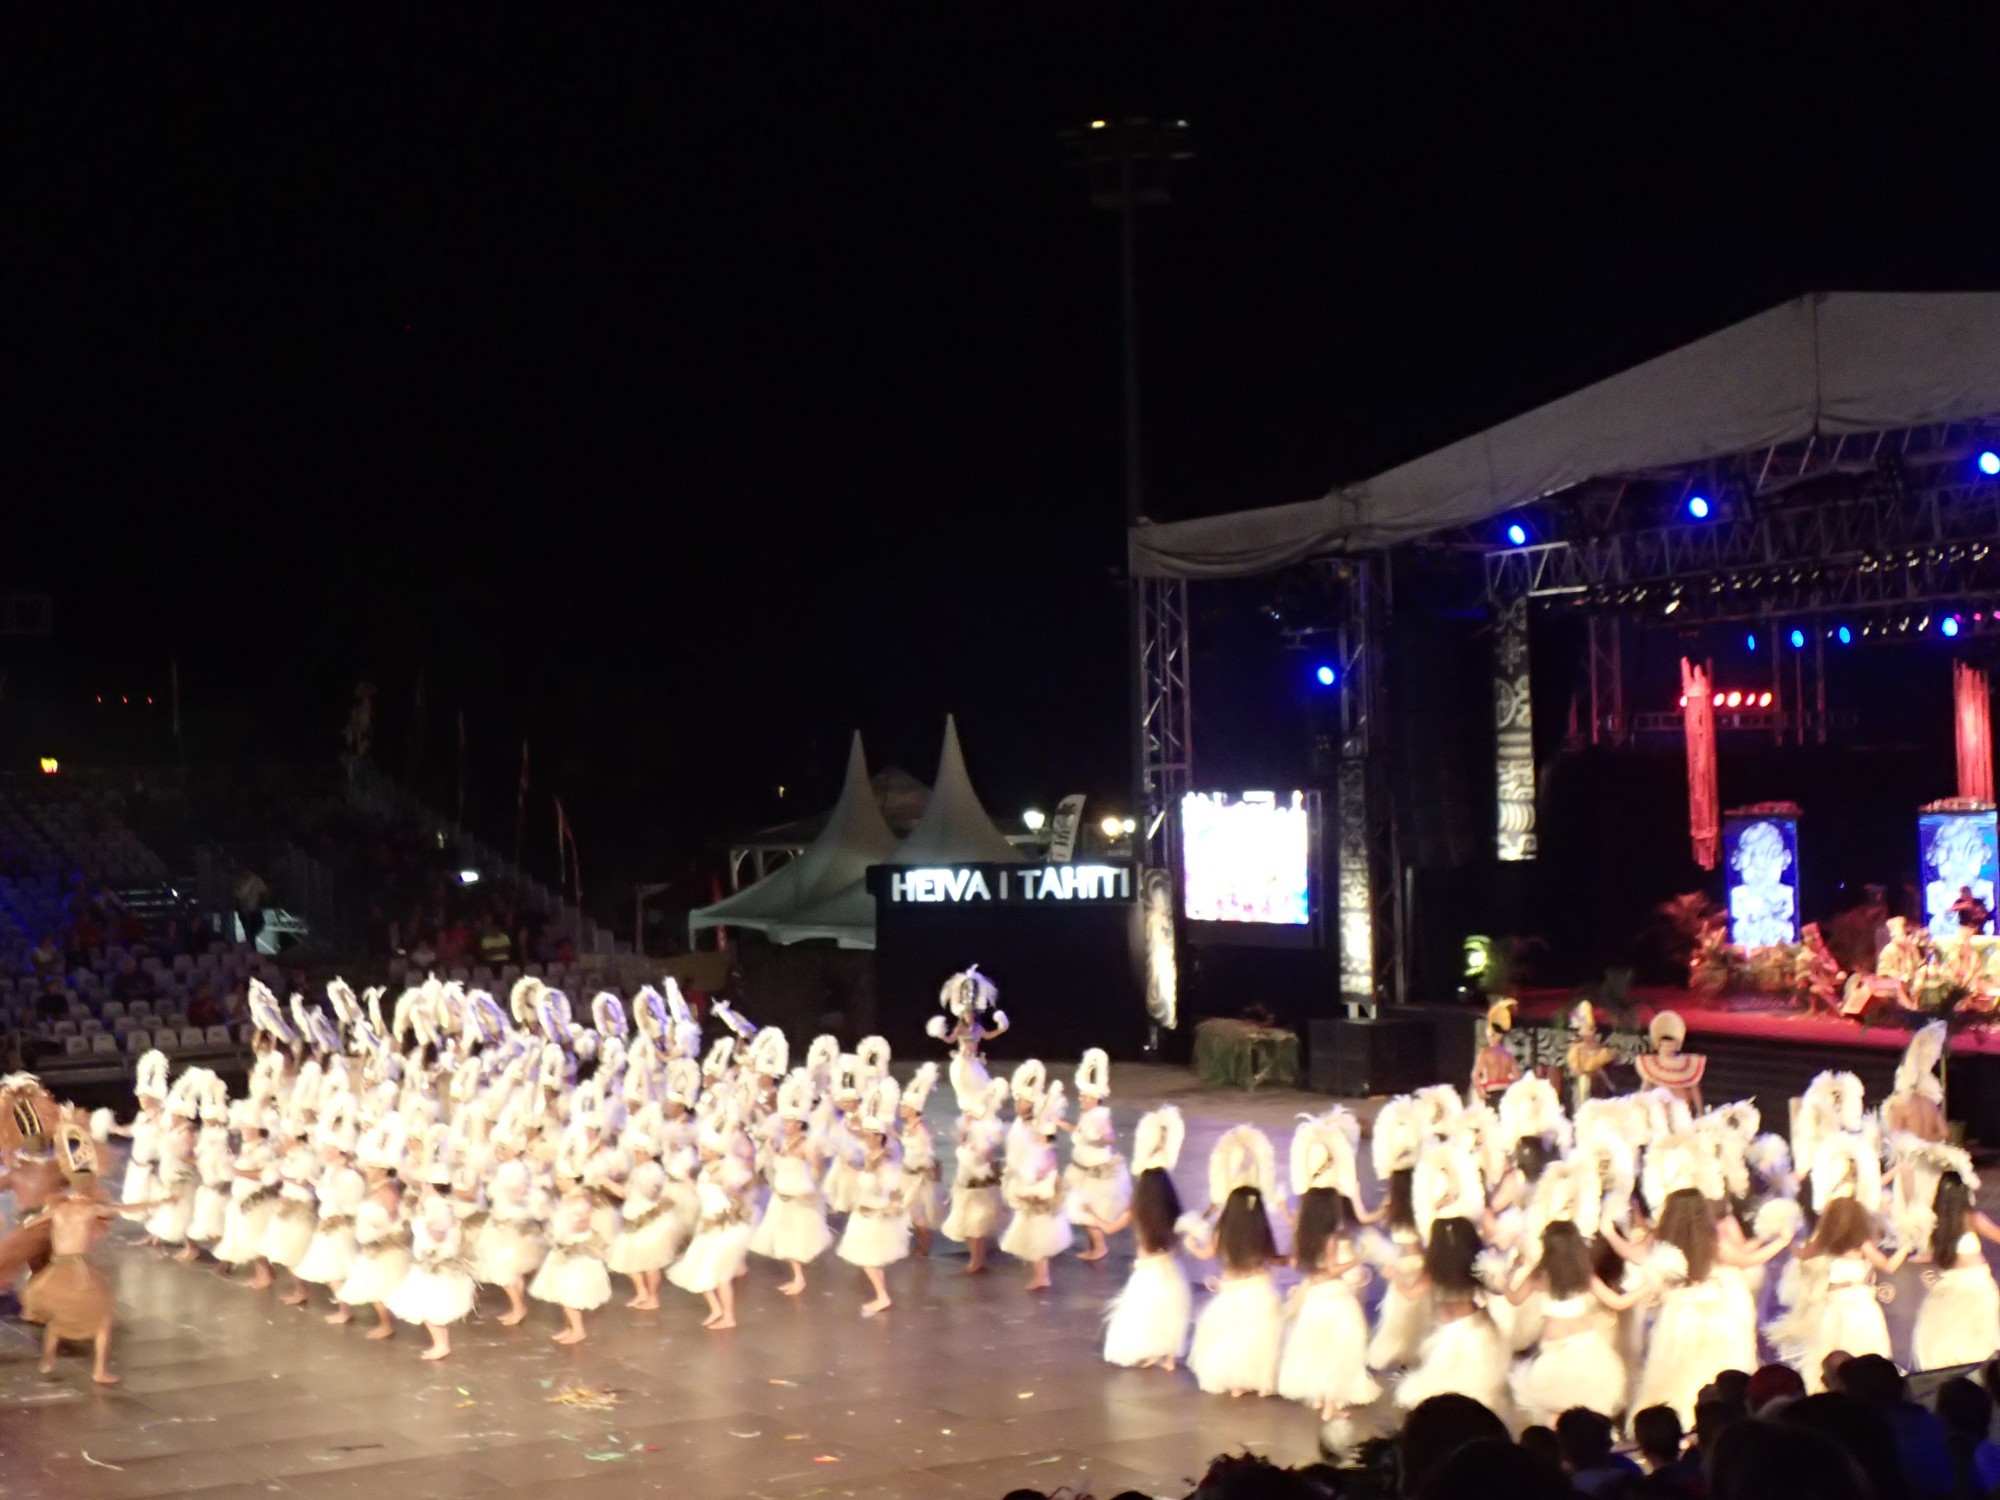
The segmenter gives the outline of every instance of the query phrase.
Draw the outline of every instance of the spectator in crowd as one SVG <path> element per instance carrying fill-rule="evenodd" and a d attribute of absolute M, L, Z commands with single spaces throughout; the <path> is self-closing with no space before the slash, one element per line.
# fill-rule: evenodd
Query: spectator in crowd
<path fill-rule="evenodd" d="M 467 964 L 472 952 L 472 934 L 463 919 L 453 918 L 442 925 L 436 941 L 436 961 L 439 967 L 446 970 Z"/>
<path fill-rule="evenodd" d="M 1637 1412 L 1632 1419 L 1633 1437 L 1645 1467 L 1650 1474 L 1665 1476 L 1687 1488 L 1698 1488 L 1702 1477 L 1698 1458 L 1683 1452 L 1685 1436 L 1679 1416 L 1671 1406 L 1655 1405 Z"/>
<path fill-rule="evenodd" d="M 1885 1415 L 1845 1392 L 1819 1393 L 1777 1408 L 1773 1420 L 1782 1426 L 1805 1427 L 1827 1438 L 1846 1451 L 1864 1475 L 1876 1500 L 1945 1500 L 1948 1493 L 1915 1483 L 1901 1462 L 1894 1433 Z M 1942 1464 L 1943 1472 L 1949 1474 L 1948 1458 Z M 1943 1458 L 1942 1442 L 1938 1451 Z"/>
<path fill-rule="evenodd" d="M 1752 1415 L 1765 1415 L 1774 1403 L 1800 1399 L 1807 1394 L 1803 1377 L 1791 1365 L 1771 1364 L 1762 1367 L 1753 1375 L 1746 1393 L 1746 1402 Z"/>
<path fill-rule="evenodd" d="M 234 887 L 234 898 L 237 915 L 242 925 L 246 944 L 254 947 L 264 927 L 264 908 L 269 898 L 269 887 L 255 870 L 245 866 L 238 873 Z"/>
<path fill-rule="evenodd" d="M 1506 1426 L 1491 1410 L 1472 1398 L 1448 1392 L 1427 1398 L 1408 1414 L 1398 1439 L 1404 1495 L 1417 1496 L 1430 1476 L 1461 1448 L 1482 1440 L 1509 1441 Z"/>
<path fill-rule="evenodd" d="M 128 907 L 119 912 L 115 929 L 117 941 L 123 946 L 134 947 L 144 944 L 148 937 L 148 927 L 143 917 Z"/>
<path fill-rule="evenodd" d="M 1497 1439 L 1483 1439 L 1461 1447 L 1439 1464 L 1416 1493 L 1424 1500 L 1566 1500 L 1582 1491 L 1565 1482 L 1563 1471 L 1525 1448 Z"/>
<path fill-rule="evenodd" d="M 1560 1414 L 1554 1427 L 1564 1470 L 1570 1477 L 1571 1485 L 1578 1493 L 1591 1496 L 1615 1496 L 1644 1472 L 1638 1464 L 1614 1451 L 1614 1432 L 1610 1418 L 1578 1406 Z"/>
<path fill-rule="evenodd" d="M 1562 1464 L 1561 1447 L 1554 1429 L 1538 1424 L 1525 1427 L 1519 1438 L 1519 1445 L 1559 1470 Z"/>
<path fill-rule="evenodd" d="M 409 962 L 412 968 L 420 974 L 430 971 L 437 967 L 438 957 L 436 950 L 427 936 L 419 934 L 413 943 L 408 954 Z"/>
<path fill-rule="evenodd" d="M 129 1005 L 132 1001 L 142 999 L 150 1001 L 156 993 L 153 981 L 140 967 L 137 959 L 128 954 L 120 960 L 118 969 L 112 980 L 111 988 L 114 999 Z"/>
<path fill-rule="evenodd" d="M 63 973 L 64 955 L 62 949 L 57 945 L 54 933 L 44 932 L 39 943 L 30 952 L 29 956 L 37 977 L 45 980 Z"/>
<path fill-rule="evenodd" d="M 2000 1487 L 2000 1446 L 1988 1440 L 1995 1405 L 1983 1387 L 1961 1376 L 1946 1382 L 1937 1392 L 1936 1410 L 1947 1431 L 1946 1444 L 1954 1466 L 1954 1500 L 1964 1500 L 1991 1495 Z"/>
<path fill-rule="evenodd" d="M 1893 1362 L 1879 1355 L 1862 1355 L 1849 1360 L 1840 1370 L 1843 1391 L 1884 1418 L 1893 1436 L 1897 1462 L 1913 1500 L 1950 1496 L 1952 1489 L 1952 1464 L 1947 1442 L 1948 1430 L 1939 1416 L 1909 1399 L 1906 1379 Z M 1803 1401 L 1785 1410 L 1785 1416 L 1805 1405 Z"/>
<path fill-rule="evenodd" d="M 1707 1468 L 1709 1500 L 1868 1500 L 1880 1500 L 1855 1462 L 1836 1442 L 1806 1427 L 1747 1419 L 1734 1422 L 1718 1438 Z"/>
<path fill-rule="evenodd" d="M 1704 1473 L 1709 1471 L 1716 1445 L 1724 1432 L 1747 1417 L 1747 1411 L 1741 1403 L 1732 1403 L 1715 1396 L 1710 1389 L 1706 1399 L 1698 1400 L 1695 1411 L 1695 1450 Z"/>
<path fill-rule="evenodd" d="M 225 1017 L 223 1009 L 207 983 L 203 982 L 197 986 L 188 1003 L 187 1020 L 189 1026 L 205 1028 L 224 1023 Z"/>
<path fill-rule="evenodd" d="M 512 954 L 512 942 L 505 931 L 487 914 L 480 918 L 477 935 L 477 950 L 480 961 L 489 967 L 496 969 L 510 963 Z"/>
<path fill-rule="evenodd" d="M 60 976 L 53 976 L 45 984 L 42 992 L 36 1002 L 36 1014 L 48 1022 L 59 1020 L 68 1015 L 68 997 L 62 985 Z"/>

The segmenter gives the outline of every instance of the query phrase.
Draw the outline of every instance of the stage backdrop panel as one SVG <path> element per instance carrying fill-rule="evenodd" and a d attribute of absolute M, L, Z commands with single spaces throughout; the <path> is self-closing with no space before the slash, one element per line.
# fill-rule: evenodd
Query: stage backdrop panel
<path fill-rule="evenodd" d="M 969 866 L 946 872 L 880 866 L 868 877 L 877 900 L 876 999 L 878 1027 L 900 1059 L 947 1058 L 944 1048 L 924 1033 L 946 977 L 974 963 L 997 984 L 1011 1030 L 989 1048 L 995 1058 L 1041 1057 L 1052 1062 L 1074 1060 L 1085 1047 L 1101 1046 L 1117 1059 L 1138 1058 L 1148 1030 L 1141 968 L 1140 915 L 1130 865 L 1071 867 L 1109 874 L 1072 878 L 1067 896 L 1045 887 L 1049 867 L 1009 866 L 1004 896 L 997 867 Z M 969 875 L 983 874 L 984 898 Z"/>
<path fill-rule="evenodd" d="M 1798 817 L 1789 814 L 1732 812 L 1723 820 L 1723 857 L 1731 942 L 1744 948 L 1793 944 L 1800 941 L 1798 837 Z"/>
<path fill-rule="evenodd" d="M 1927 923 L 1934 938 L 1947 936 L 1958 930 L 1958 917 L 1950 908 L 1965 887 L 1991 910 L 1993 906 L 1996 877 L 2000 877 L 2000 831 L 1994 810 L 1922 812 L 1919 816 L 1920 873 L 1924 884 L 1924 906 Z M 1993 933 L 1993 924 L 1989 921 L 1982 931 Z"/>

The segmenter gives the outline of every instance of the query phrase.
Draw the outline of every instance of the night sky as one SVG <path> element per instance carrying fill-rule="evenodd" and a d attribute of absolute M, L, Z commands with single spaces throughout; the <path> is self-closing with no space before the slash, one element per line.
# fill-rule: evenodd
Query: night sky
<path fill-rule="evenodd" d="M 1055 144 L 1059 128 L 1113 112 L 1189 118 L 1199 154 L 1140 232 L 1150 512 L 1160 519 L 1303 498 L 1368 474 L 1806 289 L 2000 286 L 1991 29 L 1817 31 L 1626 9 L 1597 33 L 1432 12 L 1288 21 L 1285 8 L 1061 7 L 295 6 L 16 9 L 5 50 L 7 396 L 0 420 L 12 537 L 0 585 L 54 593 L 58 636 L 4 649 L 20 681 L 56 694 L 163 679 L 170 655 L 217 758 L 329 755 L 356 678 L 381 685 L 385 765 L 448 786 L 452 716 L 467 714 L 474 814 L 504 834 L 522 734 L 534 743 L 537 789 L 565 795 L 585 860 L 612 878 L 645 878 L 718 833 L 812 810 L 837 773 L 846 732 L 928 779 L 943 713 L 958 713 L 974 775 L 997 816 L 1083 788 L 1121 800 L 1126 743 L 1114 238 Z M 429 706 L 423 759 L 408 766 L 417 672 Z"/>

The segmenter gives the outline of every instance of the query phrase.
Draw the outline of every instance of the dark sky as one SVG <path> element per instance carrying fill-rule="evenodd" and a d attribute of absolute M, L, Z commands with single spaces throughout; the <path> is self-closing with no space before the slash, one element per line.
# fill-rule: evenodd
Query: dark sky
<path fill-rule="evenodd" d="M 414 677 L 424 671 L 433 785 L 460 705 L 468 714 L 476 807 L 507 807 L 522 733 L 535 741 L 538 787 L 565 792 L 587 859 L 637 877 L 698 837 L 782 815 L 834 775 L 847 730 L 927 778 L 943 712 L 958 712 L 975 777 L 1000 815 L 1079 787 L 1117 795 L 1125 753 L 1114 239 L 1055 147 L 1057 129 L 1102 113 L 1186 116 L 1201 152 L 1141 234 L 1150 511 L 1161 518 L 1302 498 L 1359 477 L 1806 289 L 2000 285 L 1991 28 L 1821 30 L 1628 9 L 1594 31 L 1412 8 L 1400 23 L 1361 7 L 1239 7 L 459 6 L 18 9 L 6 48 L 5 490 L 16 527 L 0 584 L 55 593 L 60 634 L 8 657 L 52 682 L 156 679 L 176 653 L 188 699 L 263 716 L 215 753 L 325 753 L 359 674 L 382 684 L 390 766 L 403 757 Z"/>

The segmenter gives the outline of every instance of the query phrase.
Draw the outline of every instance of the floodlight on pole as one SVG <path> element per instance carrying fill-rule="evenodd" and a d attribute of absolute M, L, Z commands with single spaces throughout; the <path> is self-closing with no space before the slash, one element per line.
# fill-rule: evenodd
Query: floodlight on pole
<path fill-rule="evenodd" d="M 1022 821 L 1025 828 L 1032 833 L 1041 831 L 1046 823 L 1046 814 L 1039 809 L 1029 808 L 1022 813 Z"/>

